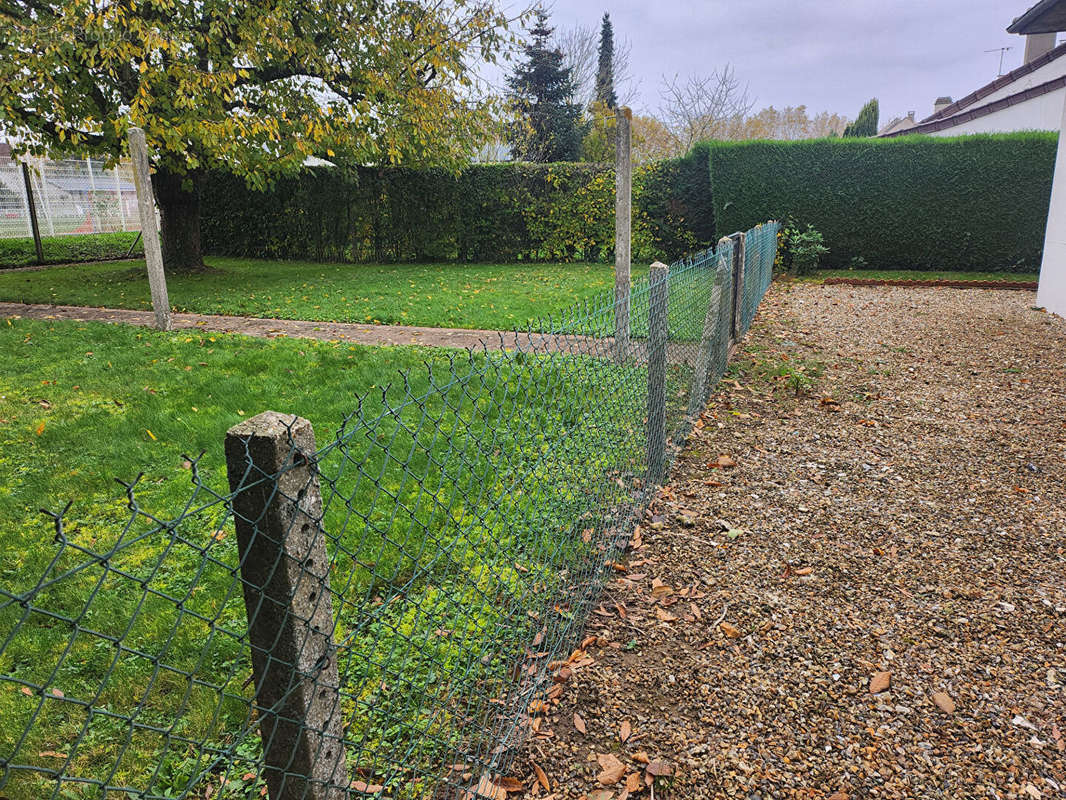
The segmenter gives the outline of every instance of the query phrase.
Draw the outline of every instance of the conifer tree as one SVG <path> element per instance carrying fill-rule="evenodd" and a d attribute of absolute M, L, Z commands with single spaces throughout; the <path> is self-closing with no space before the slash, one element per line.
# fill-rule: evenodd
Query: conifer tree
<path fill-rule="evenodd" d="M 845 128 L 843 137 L 871 137 L 877 134 L 879 119 L 879 106 L 877 98 L 873 98 L 862 107 L 856 120 Z"/>
<path fill-rule="evenodd" d="M 565 66 L 562 52 L 551 41 L 554 29 L 549 25 L 547 12 L 541 9 L 536 12 L 536 23 L 531 31 L 532 39 L 524 48 L 525 56 L 508 79 L 511 98 L 519 115 L 519 121 L 510 129 L 509 142 L 514 159 L 538 162 L 573 161 L 580 157 L 581 144 L 588 126 L 583 122 L 581 108 L 574 100 L 575 89 L 571 69 Z"/>
<path fill-rule="evenodd" d="M 608 13 L 605 13 L 602 19 L 598 54 L 598 66 L 596 80 L 596 92 L 595 99 L 609 108 L 615 108 L 617 104 L 617 97 L 614 86 L 614 66 L 613 62 L 614 54 L 613 27 Z"/>

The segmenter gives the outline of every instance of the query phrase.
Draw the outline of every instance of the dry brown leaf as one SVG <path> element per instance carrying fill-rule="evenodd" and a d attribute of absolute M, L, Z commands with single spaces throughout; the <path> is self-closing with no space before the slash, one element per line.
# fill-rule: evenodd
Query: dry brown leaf
<path fill-rule="evenodd" d="M 578 732 L 582 734 L 586 734 L 587 732 L 585 721 L 583 719 L 579 714 L 575 713 L 573 717 L 573 723 L 575 728 Z"/>
<path fill-rule="evenodd" d="M 641 784 L 641 777 L 639 773 L 630 773 L 626 779 L 626 792 L 633 793 L 639 791 Z"/>
<path fill-rule="evenodd" d="M 720 468 L 725 469 L 734 468 L 737 464 L 737 462 L 731 455 L 723 454 L 718 457 L 716 464 Z"/>
<path fill-rule="evenodd" d="M 489 800 L 506 800 L 506 792 L 502 787 L 498 785 L 487 775 L 482 775 L 475 791 L 476 796 L 484 798 L 489 798 Z"/>
<path fill-rule="evenodd" d="M 639 763 L 648 764 L 650 760 L 646 752 L 644 751 L 639 751 L 632 756 L 633 760 Z"/>
<path fill-rule="evenodd" d="M 612 786 L 622 779 L 625 773 L 625 765 L 613 754 L 601 754 L 597 756 L 597 761 L 601 767 L 601 771 L 597 776 L 597 781 L 604 786 Z"/>
<path fill-rule="evenodd" d="M 672 775 L 673 771 L 671 766 L 666 761 L 657 760 L 649 763 L 646 767 L 646 772 L 650 775 L 657 777 L 666 777 Z"/>
<path fill-rule="evenodd" d="M 370 784 L 360 780 L 356 780 L 351 783 L 351 788 L 356 792 L 363 794 L 373 794 L 383 791 L 383 785 Z"/>
<path fill-rule="evenodd" d="M 932 700 L 941 711 L 948 714 L 954 713 L 956 706 L 954 701 L 948 693 L 941 691 L 932 693 Z"/>
<path fill-rule="evenodd" d="M 631 723 L 627 720 L 623 720 L 620 727 L 619 737 L 621 742 L 624 743 L 628 741 L 632 733 Z"/>
<path fill-rule="evenodd" d="M 731 623 L 722 621 L 719 626 L 723 633 L 730 638 L 738 638 L 742 635 L 739 629 Z"/>
<path fill-rule="evenodd" d="M 812 574 L 813 570 L 811 567 L 805 567 L 795 570 L 794 574 L 798 576 L 807 576 Z"/>
<path fill-rule="evenodd" d="M 588 794 L 588 800 L 610 800 L 613 796 L 613 792 L 609 790 L 596 790 Z"/>
<path fill-rule="evenodd" d="M 538 782 L 543 787 L 545 791 L 551 791 L 550 783 L 547 775 L 543 769 L 539 765 L 534 762 L 532 766 Z"/>
<path fill-rule="evenodd" d="M 891 683 L 892 671 L 879 671 L 871 677 L 869 685 L 869 692 L 872 694 L 880 693 L 888 689 Z"/>
<path fill-rule="evenodd" d="M 659 620 L 665 622 L 671 622 L 677 620 L 676 616 L 666 611 L 659 607 L 656 607 L 655 610 L 656 615 Z"/>
<path fill-rule="evenodd" d="M 526 787 L 522 781 L 516 777 L 504 777 L 497 780 L 496 782 L 498 786 L 508 793 L 524 791 Z"/>

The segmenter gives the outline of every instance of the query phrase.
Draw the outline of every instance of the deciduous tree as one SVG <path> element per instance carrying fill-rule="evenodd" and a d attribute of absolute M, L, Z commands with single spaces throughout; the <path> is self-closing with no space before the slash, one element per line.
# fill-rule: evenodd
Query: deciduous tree
<path fill-rule="evenodd" d="M 153 156 L 153 184 L 161 216 L 164 260 L 168 270 L 196 270 L 204 266 L 199 243 L 199 186 L 204 170 L 221 167 L 245 177 L 251 185 L 263 185 L 278 173 L 298 169 L 309 156 L 346 158 L 365 163 L 462 163 L 477 149 L 494 118 L 491 100 L 477 99 L 470 62 L 494 61 L 509 37 L 508 18 L 493 0 L 0 0 L 0 122 L 33 152 L 122 156 L 128 125 L 144 127 Z"/>

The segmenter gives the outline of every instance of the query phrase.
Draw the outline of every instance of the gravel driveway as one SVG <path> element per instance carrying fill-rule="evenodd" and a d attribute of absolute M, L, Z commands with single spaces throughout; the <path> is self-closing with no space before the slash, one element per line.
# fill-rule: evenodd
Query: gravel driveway
<path fill-rule="evenodd" d="M 736 381 L 725 381 L 634 543 L 589 627 L 585 649 L 561 675 L 552 709 L 538 722 L 521 769 L 530 796 L 599 800 L 641 798 L 1050 798 L 1066 796 L 1066 322 L 1032 309 L 1032 293 L 774 285 L 738 363 Z"/>

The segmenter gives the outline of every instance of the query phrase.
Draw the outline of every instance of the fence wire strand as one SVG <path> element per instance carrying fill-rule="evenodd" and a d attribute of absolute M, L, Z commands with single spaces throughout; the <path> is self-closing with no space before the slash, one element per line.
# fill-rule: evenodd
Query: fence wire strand
<path fill-rule="evenodd" d="M 552 700 L 553 677 L 565 661 L 581 661 L 581 631 L 650 497 L 647 419 L 658 413 L 664 421 L 667 460 L 678 451 L 727 365 L 735 317 L 746 332 L 771 279 L 779 225 L 773 221 L 746 232 L 740 274 L 734 277 L 733 240 L 673 264 L 664 278 L 635 280 L 630 293 L 631 336 L 616 339 L 614 292 L 515 334 L 509 350 L 454 353 L 445 362 L 427 363 L 430 390 L 417 393 L 404 375 L 385 388 L 353 399 L 352 412 L 320 447 L 305 420 L 280 415 L 282 449 L 266 460 L 261 439 L 231 431 L 225 446 L 231 486 L 212 488 L 202 476 L 201 457 L 191 458 L 192 489 L 182 507 L 166 513 L 138 503 L 138 479 L 125 484 L 127 515 L 98 524 L 92 543 L 67 533 L 67 508 L 52 514 L 55 552 L 46 570 L 0 587 L 0 690 L 6 710 L 0 735 L 0 795 L 11 800 L 70 797 L 201 798 L 491 798 Z M 666 363 L 661 402 L 649 394 L 649 363 L 660 356 Z M 648 333 L 665 317 L 666 342 L 656 345 Z M 743 287 L 734 310 L 734 278 Z"/>

